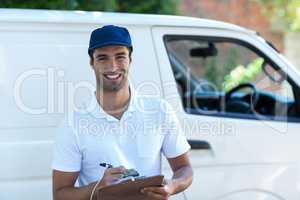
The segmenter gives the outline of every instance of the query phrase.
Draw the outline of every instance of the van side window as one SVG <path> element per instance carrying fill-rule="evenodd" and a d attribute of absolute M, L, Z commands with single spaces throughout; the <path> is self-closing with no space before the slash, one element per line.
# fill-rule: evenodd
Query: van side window
<path fill-rule="evenodd" d="M 226 117 L 232 117 L 256 119 L 262 118 L 272 120 L 276 119 L 285 121 L 287 117 L 298 119 L 299 114 L 296 108 L 295 103 L 292 86 L 287 80 L 286 75 L 275 66 L 268 61 L 268 59 L 253 47 L 242 42 L 231 39 L 217 38 L 209 38 L 194 36 L 187 36 L 165 35 L 164 40 L 170 63 L 172 68 L 184 109 L 187 113 L 203 115 L 214 115 Z"/>

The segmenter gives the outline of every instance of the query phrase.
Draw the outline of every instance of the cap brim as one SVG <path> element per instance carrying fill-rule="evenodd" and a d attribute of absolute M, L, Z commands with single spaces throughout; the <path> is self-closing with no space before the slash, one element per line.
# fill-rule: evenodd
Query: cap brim
<path fill-rule="evenodd" d="M 98 48 L 109 46 L 114 46 L 121 45 L 119 46 L 133 47 L 127 43 L 119 42 L 108 42 L 106 43 L 100 43 L 93 46 L 88 49 L 88 51 L 89 53 L 94 50 Z"/>

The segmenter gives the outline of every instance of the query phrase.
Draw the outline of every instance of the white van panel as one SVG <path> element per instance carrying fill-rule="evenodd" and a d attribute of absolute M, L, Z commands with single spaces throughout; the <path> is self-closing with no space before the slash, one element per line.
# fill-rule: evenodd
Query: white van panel
<path fill-rule="evenodd" d="M 224 30 L 177 27 L 159 27 L 153 27 L 153 36 L 157 51 L 157 55 L 161 69 L 164 97 L 176 110 L 185 134 L 190 139 L 206 142 L 210 146 L 206 149 L 192 149 L 190 153 L 191 162 L 194 170 L 194 180 L 192 184 L 185 192 L 187 199 L 209 199 L 236 200 L 243 199 L 250 200 L 251 198 L 272 200 L 277 199 L 298 199 L 299 192 L 297 186 L 299 179 L 297 170 L 299 161 L 299 123 L 294 123 L 258 120 L 254 120 L 204 115 L 191 114 L 185 113 L 175 82 L 174 76 L 163 40 L 164 35 L 182 35 L 226 37 L 237 39 L 245 41 L 266 53 L 275 62 L 285 70 L 289 67 L 282 62 L 274 50 L 270 51 L 269 47 L 257 40 L 257 36 L 251 36 L 247 34 Z M 289 183 L 291 187 L 287 187 L 283 182 Z"/>
<path fill-rule="evenodd" d="M 89 65 L 89 57 L 87 53 L 90 32 L 95 28 L 103 25 L 58 24 L 28 23 L 0 23 L 0 95 L 6 98 L 0 98 L 0 108 L 5 115 L 0 116 L 0 155 L 1 159 L 0 172 L 0 200 L 39 199 L 48 200 L 52 199 L 51 171 L 52 152 L 56 128 L 66 113 L 79 105 L 93 94 L 95 87 L 94 73 Z M 154 61 L 155 57 L 150 28 L 133 26 L 128 28 L 132 34 L 134 47 L 130 78 L 138 93 L 162 96 L 161 91 L 158 67 Z"/>

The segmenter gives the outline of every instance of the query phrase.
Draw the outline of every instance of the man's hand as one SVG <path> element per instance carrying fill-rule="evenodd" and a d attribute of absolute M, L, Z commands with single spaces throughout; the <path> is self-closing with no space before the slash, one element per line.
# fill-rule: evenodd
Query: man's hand
<path fill-rule="evenodd" d="M 168 185 L 163 185 L 165 186 L 157 187 L 147 187 L 142 189 L 141 192 L 142 193 L 148 196 L 153 198 L 151 199 L 160 200 L 168 200 L 169 197 L 173 194 L 172 187 Z"/>
<path fill-rule="evenodd" d="M 75 200 L 90 199 L 91 193 L 95 186 L 97 182 L 92 183 L 86 186 L 78 187 L 74 187 L 75 182 L 78 177 L 79 173 L 80 172 L 65 172 L 54 170 L 53 171 L 53 196 L 55 200 Z M 110 168 L 106 169 L 100 182 L 97 188 L 100 188 L 109 185 L 113 184 L 113 183 L 121 178 L 126 169 L 125 168 L 121 166 L 122 167 Z"/>
<path fill-rule="evenodd" d="M 93 193 L 91 190 L 91 195 L 94 195 L 90 198 L 95 199 L 96 199 L 96 195 L 95 197 L 94 192 L 97 189 L 99 189 L 112 184 L 119 180 L 122 177 L 126 170 L 127 169 L 122 166 L 114 168 L 107 168 L 104 173 L 101 179 L 101 180 L 97 186 L 96 188 L 96 186 L 97 182 L 91 183 L 90 186 L 93 190 Z"/>
<path fill-rule="evenodd" d="M 157 187 L 147 187 L 142 189 L 141 191 L 142 193 L 151 197 L 156 200 L 166 200 L 172 195 L 176 194 L 185 190 L 192 182 L 193 175 L 193 171 L 189 161 L 188 153 L 184 154 L 174 158 L 169 158 L 168 160 L 173 172 L 173 176 L 171 180 L 166 180 L 165 178 L 163 185 L 165 186 Z"/>
<path fill-rule="evenodd" d="M 107 168 L 104 173 L 102 178 L 98 186 L 98 189 L 103 187 L 106 186 L 110 185 L 117 181 L 122 177 L 126 170 L 126 168 L 122 166 L 118 167 L 112 168 Z"/>

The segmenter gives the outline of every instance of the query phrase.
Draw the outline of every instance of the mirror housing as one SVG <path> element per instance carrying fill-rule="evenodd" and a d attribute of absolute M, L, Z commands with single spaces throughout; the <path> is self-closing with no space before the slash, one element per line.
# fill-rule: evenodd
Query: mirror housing
<path fill-rule="evenodd" d="M 194 48 L 190 50 L 190 56 L 193 57 L 205 57 L 203 58 L 215 56 L 218 54 L 218 51 L 214 44 L 210 42 L 209 44 L 208 42 L 208 46 L 204 47 L 200 47 Z"/>

